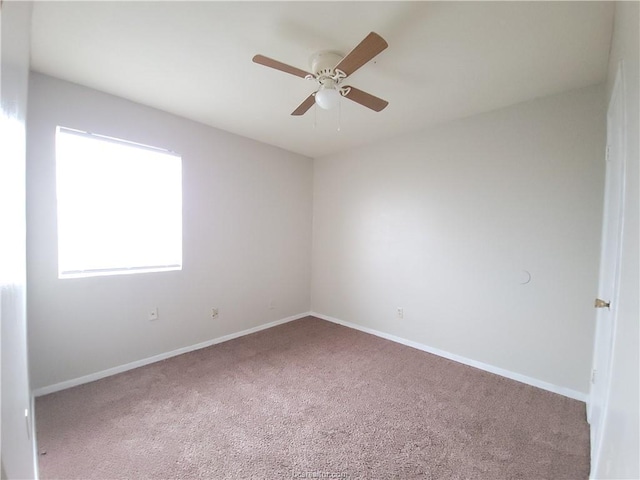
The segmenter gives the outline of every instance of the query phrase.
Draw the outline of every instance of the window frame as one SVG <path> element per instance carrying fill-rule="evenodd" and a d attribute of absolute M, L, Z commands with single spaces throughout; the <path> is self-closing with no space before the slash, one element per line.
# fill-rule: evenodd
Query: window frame
<path fill-rule="evenodd" d="M 183 267 L 184 226 L 183 197 L 183 168 L 182 155 L 170 150 L 117 138 L 62 126 L 58 125 L 56 129 L 55 146 L 55 168 L 56 172 L 55 179 L 56 202 L 57 270 L 59 279 L 82 278 L 88 277 L 111 276 L 144 273 L 151 273 L 173 271 L 181 271 Z M 176 158 L 179 163 L 179 194 L 180 199 L 179 218 L 179 262 L 154 265 L 137 265 L 103 268 L 69 269 L 63 269 L 60 262 L 61 250 L 60 210 L 59 197 L 60 197 L 59 162 L 58 138 L 60 134 L 72 135 L 115 144 L 135 149 L 144 150 Z"/>

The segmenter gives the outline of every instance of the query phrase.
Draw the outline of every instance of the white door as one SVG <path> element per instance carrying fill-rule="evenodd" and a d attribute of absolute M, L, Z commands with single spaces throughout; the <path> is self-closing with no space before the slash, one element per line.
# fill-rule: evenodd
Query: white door
<path fill-rule="evenodd" d="M 594 345 L 594 355 L 588 414 L 591 427 L 591 471 L 595 473 L 601 451 L 604 421 L 606 417 L 610 383 L 610 372 L 614 351 L 613 344 L 616 322 L 623 222 L 625 166 L 625 100 L 622 69 L 622 64 L 618 70 L 607 114 L 607 141 L 604 210 L 598 293 L 596 322 L 596 331 Z M 607 308 L 606 303 L 611 303 Z"/>

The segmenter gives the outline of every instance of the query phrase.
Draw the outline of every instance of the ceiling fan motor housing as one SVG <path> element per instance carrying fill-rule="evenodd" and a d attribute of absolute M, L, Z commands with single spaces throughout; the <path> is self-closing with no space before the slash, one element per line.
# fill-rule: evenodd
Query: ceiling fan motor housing
<path fill-rule="evenodd" d="M 343 56 L 334 51 L 320 51 L 311 56 L 310 61 L 311 72 L 316 76 L 316 78 L 321 85 L 328 79 L 337 80 L 335 71 L 334 70 L 335 66 L 343 59 Z"/>

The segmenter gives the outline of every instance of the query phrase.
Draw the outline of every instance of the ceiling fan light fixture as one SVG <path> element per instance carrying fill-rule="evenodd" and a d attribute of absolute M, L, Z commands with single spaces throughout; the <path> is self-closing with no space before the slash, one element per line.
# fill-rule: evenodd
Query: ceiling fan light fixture
<path fill-rule="evenodd" d="M 328 110 L 334 108 L 338 105 L 341 96 L 339 92 L 336 88 L 332 87 L 328 87 L 322 86 L 319 91 L 315 95 L 315 101 L 317 105 L 324 109 Z"/>

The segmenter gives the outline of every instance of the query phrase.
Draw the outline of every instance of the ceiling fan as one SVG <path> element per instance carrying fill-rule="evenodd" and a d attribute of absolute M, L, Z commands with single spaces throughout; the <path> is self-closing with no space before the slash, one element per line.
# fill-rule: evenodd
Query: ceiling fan
<path fill-rule="evenodd" d="M 354 87 L 343 85 L 345 79 L 389 46 L 387 42 L 375 32 L 370 32 L 353 50 L 343 57 L 339 54 L 331 51 L 323 51 L 313 54 L 310 59 L 311 73 L 258 54 L 253 57 L 253 62 L 300 77 L 315 81 L 317 85 L 317 90 L 304 100 L 291 114 L 295 116 L 304 115 L 315 102 L 322 108 L 329 109 L 337 105 L 341 96 L 367 107 L 377 112 L 381 111 L 387 106 L 388 102 Z"/>

